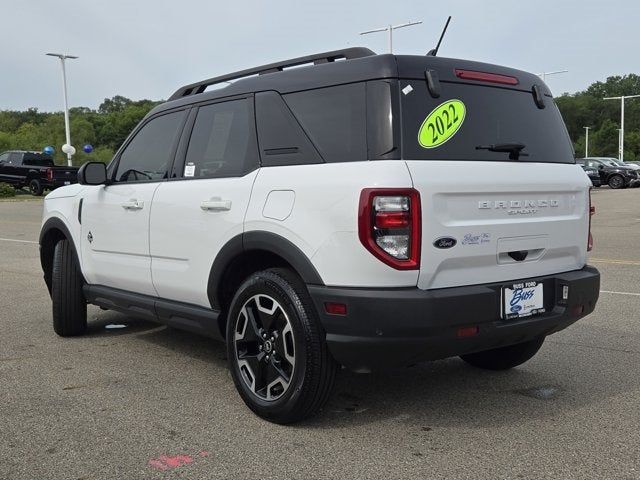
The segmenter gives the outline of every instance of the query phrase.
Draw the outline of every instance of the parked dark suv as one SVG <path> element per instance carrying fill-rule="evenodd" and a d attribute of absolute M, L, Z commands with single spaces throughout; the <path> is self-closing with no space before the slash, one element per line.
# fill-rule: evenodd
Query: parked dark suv
<path fill-rule="evenodd" d="M 576 163 L 587 169 L 596 169 L 599 173 L 600 180 L 602 185 L 608 184 L 610 188 L 615 189 L 640 186 L 640 178 L 637 171 L 631 167 L 621 166 L 610 160 L 604 159 L 583 158 L 581 159 L 576 159 Z"/>

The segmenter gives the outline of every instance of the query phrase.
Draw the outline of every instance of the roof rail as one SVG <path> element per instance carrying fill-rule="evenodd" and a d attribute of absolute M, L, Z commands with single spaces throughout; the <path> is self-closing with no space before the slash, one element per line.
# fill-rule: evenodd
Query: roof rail
<path fill-rule="evenodd" d="M 172 94 L 168 101 L 174 100 L 191 95 L 203 93 L 208 86 L 254 75 L 260 75 L 273 73 L 281 71 L 286 68 L 297 66 L 309 63 L 318 64 L 332 62 L 339 59 L 352 59 L 375 55 L 375 52 L 365 47 L 354 47 L 345 49 L 310 55 L 291 59 L 248 69 L 208 79 L 181 87 L 176 92 Z"/>

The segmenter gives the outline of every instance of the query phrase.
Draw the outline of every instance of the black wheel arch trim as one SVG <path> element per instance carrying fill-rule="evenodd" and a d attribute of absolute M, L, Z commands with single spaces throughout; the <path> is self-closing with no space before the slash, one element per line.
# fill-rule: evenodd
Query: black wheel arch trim
<path fill-rule="evenodd" d="M 53 263 L 53 251 L 55 247 L 55 243 L 49 244 L 46 240 L 47 235 L 54 230 L 60 231 L 66 238 L 69 242 L 75 259 L 81 270 L 81 264 L 79 260 L 79 256 L 72 236 L 67 226 L 60 218 L 52 217 L 47 220 L 41 229 L 39 238 L 40 256 L 40 260 L 44 275 L 44 280 L 51 295 L 51 274 Z"/>
<path fill-rule="evenodd" d="M 276 255 L 282 258 L 293 268 L 306 284 L 318 285 L 322 286 L 324 283 L 316 269 L 308 258 L 297 246 L 287 239 L 275 233 L 264 231 L 249 231 L 238 235 L 229 240 L 219 252 L 213 263 L 208 280 L 207 294 L 212 308 L 217 310 L 221 309 L 216 293 L 221 285 L 226 268 L 240 255 L 253 251 L 265 251 Z"/>

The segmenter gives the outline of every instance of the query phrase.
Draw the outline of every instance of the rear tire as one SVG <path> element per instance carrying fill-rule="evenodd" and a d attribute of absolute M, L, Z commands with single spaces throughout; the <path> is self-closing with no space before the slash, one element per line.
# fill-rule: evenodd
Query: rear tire
<path fill-rule="evenodd" d="M 608 183 L 609 187 L 612 189 L 617 189 L 624 188 L 624 180 L 622 176 L 618 175 L 614 175 L 609 178 Z"/>
<path fill-rule="evenodd" d="M 238 289 L 229 308 L 227 324 L 227 350 L 232 378 L 239 393 L 247 406 L 260 417 L 272 422 L 283 424 L 296 422 L 315 414 L 327 401 L 332 390 L 338 365 L 331 356 L 325 341 L 325 335 L 310 297 L 304 284 L 295 273 L 286 269 L 270 269 L 252 274 Z"/>
<path fill-rule="evenodd" d="M 544 341 L 544 337 L 540 337 L 530 341 L 518 344 L 480 352 L 460 356 L 461 359 L 474 367 L 491 370 L 505 370 L 513 368 L 524 363 L 533 357 L 540 349 Z"/>
<path fill-rule="evenodd" d="M 32 195 L 37 196 L 41 196 L 43 193 L 44 189 L 41 184 L 39 180 L 34 178 L 34 179 L 30 180 L 29 185 L 29 189 Z"/>
<path fill-rule="evenodd" d="M 76 336 L 85 332 L 87 327 L 87 305 L 82 290 L 84 281 L 76 261 L 69 240 L 60 240 L 56 245 L 54 252 L 51 294 L 52 298 L 53 326 L 55 333 L 63 337 L 70 336 Z"/>

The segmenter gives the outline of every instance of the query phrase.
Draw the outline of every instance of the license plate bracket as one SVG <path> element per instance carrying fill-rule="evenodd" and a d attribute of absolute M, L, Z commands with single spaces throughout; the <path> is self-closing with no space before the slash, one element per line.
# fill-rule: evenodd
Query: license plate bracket
<path fill-rule="evenodd" d="M 502 305 L 502 318 L 506 320 L 521 318 L 540 314 L 545 312 L 544 303 L 544 283 L 536 281 L 524 281 L 502 287 L 501 303 Z"/>

